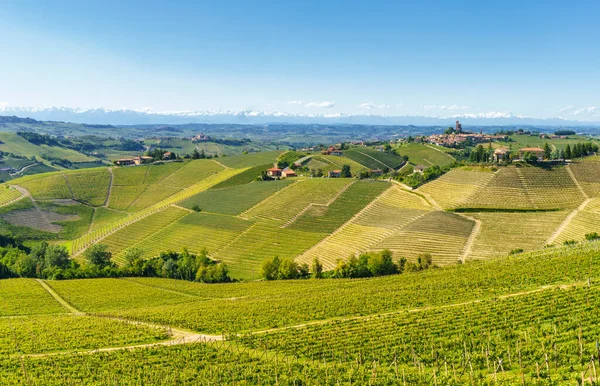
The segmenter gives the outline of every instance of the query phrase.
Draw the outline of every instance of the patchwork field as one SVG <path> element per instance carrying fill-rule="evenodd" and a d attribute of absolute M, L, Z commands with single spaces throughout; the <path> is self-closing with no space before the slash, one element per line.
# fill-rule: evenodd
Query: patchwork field
<path fill-rule="evenodd" d="M 343 152 L 343 156 L 363 165 L 372 170 L 387 168 L 392 169 L 396 169 L 403 164 L 404 160 L 396 154 L 388 153 L 365 147 L 361 147 L 357 148 L 352 148 Z"/>

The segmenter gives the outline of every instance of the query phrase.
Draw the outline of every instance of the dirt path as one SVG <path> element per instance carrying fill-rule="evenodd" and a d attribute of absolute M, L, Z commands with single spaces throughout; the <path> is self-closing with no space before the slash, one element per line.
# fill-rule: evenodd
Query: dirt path
<path fill-rule="evenodd" d="M 248 209 L 236 216 L 247 220 L 248 220 L 247 214 L 264 203 L 271 199 L 275 196 L 282 193 L 283 192 L 296 184 L 300 183 L 303 181 L 301 180 L 296 180 L 298 181 L 294 181 L 281 189 L 277 191 L 269 196 Z"/>
<path fill-rule="evenodd" d="M 110 176 L 108 194 L 107 192 L 107 196 L 103 205 L 103 207 L 108 207 L 108 203 L 109 204 L 112 192 L 114 177 L 113 171 L 112 168 L 107 168 L 107 169 L 109 172 Z"/>
<path fill-rule="evenodd" d="M 468 256 L 471 254 L 476 237 L 478 236 L 480 231 L 482 222 L 479 220 L 469 216 L 463 214 L 459 214 L 463 217 L 467 219 L 475 222 L 475 225 L 466 243 L 462 254 L 460 258 L 461 262 L 464 264 Z"/>
<path fill-rule="evenodd" d="M 587 198 L 581 205 L 570 213 L 545 243 L 549 245 L 554 243 L 555 239 L 560 235 L 569 224 L 574 217 L 588 205 L 592 200 L 591 198 Z"/>
<path fill-rule="evenodd" d="M 92 354 L 100 352 L 110 352 L 122 350 L 132 350 L 136 349 L 197 343 L 211 343 L 225 340 L 223 335 L 211 335 L 198 333 L 172 327 L 114 317 L 103 317 L 85 314 L 71 306 L 42 280 L 37 280 L 50 294 L 74 315 L 112 319 L 138 326 L 167 330 L 171 338 L 167 340 L 151 343 L 119 346 L 80 350 L 68 350 L 59 352 L 43 353 L 37 353 L 18 355 L 19 357 L 36 358 L 41 358 L 58 355 L 79 354 Z M 272 333 L 286 330 L 326 324 L 334 322 L 364 320 L 405 313 L 413 313 L 458 307 L 480 303 L 493 298 L 499 300 L 528 295 L 557 288 L 564 289 L 574 286 L 590 285 L 587 281 L 569 283 L 548 285 L 533 289 L 515 292 L 507 294 L 457 303 L 429 306 L 417 308 L 397 310 L 388 312 L 357 316 L 347 316 L 313 321 L 287 326 L 254 331 L 249 334 L 254 335 Z M 247 334 L 237 334 L 242 337 Z"/>
<path fill-rule="evenodd" d="M 570 165 L 566 167 L 566 169 L 570 176 L 577 187 L 579 191 L 580 191 L 584 198 L 588 199 L 590 198 L 583 188 L 582 187 L 571 169 L 570 170 Z"/>
<path fill-rule="evenodd" d="M 36 280 L 48 293 L 66 309 L 72 314 L 75 315 L 81 315 L 79 316 L 85 315 L 85 313 L 76 309 L 76 308 L 71 305 L 65 300 L 57 293 L 44 281 L 40 279 L 36 279 Z"/>
<path fill-rule="evenodd" d="M 21 168 L 15 172 L 10 174 L 11 177 L 21 174 L 21 173 L 30 168 L 37 165 L 41 164 L 43 163 L 36 162 L 35 163 L 27 165 Z"/>

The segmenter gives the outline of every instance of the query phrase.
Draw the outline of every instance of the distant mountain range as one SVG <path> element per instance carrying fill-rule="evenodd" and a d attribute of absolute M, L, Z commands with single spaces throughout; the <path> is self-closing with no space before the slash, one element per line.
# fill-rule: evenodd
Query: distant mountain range
<path fill-rule="evenodd" d="M 188 111 L 158 112 L 150 109 L 136 110 L 126 109 L 116 110 L 100 108 L 94 109 L 89 109 L 62 107 L 24 107 L 0 106 L 0 115 L 12 115 L 46 121 L 61 121 L 77 123 L 121 125 L 203 123 L 212 124 L 261 124 L 278 123 L 301 124 L 343 124 L 441 126 L 452 125 L 454 120 L 459 119 L 464 125 L 489 126 L 507 126 L 511 125 L 538 126 L 600 127 L 600 122 L 589 122 L 552 118 L 546 119 L 527 117 L 513 114 L 509 112 L 477 114 L 462 114 L 443 117 L 413 116 L 395 116 L 360 114 L 355 115 L 338 113 L 330 114 L 301 114 L 250 110 Z"/>

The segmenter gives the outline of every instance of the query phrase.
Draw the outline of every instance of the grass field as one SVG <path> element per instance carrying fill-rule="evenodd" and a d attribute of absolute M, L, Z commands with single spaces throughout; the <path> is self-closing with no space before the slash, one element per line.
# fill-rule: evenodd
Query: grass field
<path fill-rule="evenodd" d="M 36 145 L 27 141 L 16 133 L 0 132 L 0 151 L 13 153 L 17 155 L 30 157 L 35 155 L 39 158 L 43 153 L 53 157 L 66 159 L 72 162 L 80 162 L 95 161 L 96 159 L 70 149 L 59 147 L 43 145 Z"/>
<path fill-rule="evenodd" d="M 12 279 L 10 280 L 0 280 L 0 317 L 29 315 L 50 314 L 57 314 L 67 312 L 47 291 L 34 280 L 30 279 Z"/>

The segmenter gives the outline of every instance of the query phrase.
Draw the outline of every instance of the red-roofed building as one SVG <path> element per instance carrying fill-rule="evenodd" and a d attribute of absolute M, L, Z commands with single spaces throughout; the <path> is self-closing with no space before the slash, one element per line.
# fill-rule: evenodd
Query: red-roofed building
<path fill-rule="evenodd" d="M 519 156 L 522 160 L 523 158 L 525 153 L 528 152 L 536 155 L 538 159 L 539 160 L 543 160 L 545 154 L 543 149 L 538 147 L 533 147 L 531 148 L 523 148 L 519 149 Z"/>
<path fill-rule="evenodd" d="M 296 177 L 297 175 L 294 170 L 293 170 L 289 168 L 285 168 L 281 173 L 282 177 L 286 178 L 291 177 Z"/>
<path fill-rule="evenodd" d="M 330 178 L 340 178 L 341 176 L 342 171 L 340 170 L 331 170 L 333 171 L 329 171 L 328 176 Z"/>
<path fill-rule="evenodd" d="M 274 168 L 267 169 L 267 174 L 272 177 L 280 177 L 282 174 L 282 169 L 274 167 Z"/>

